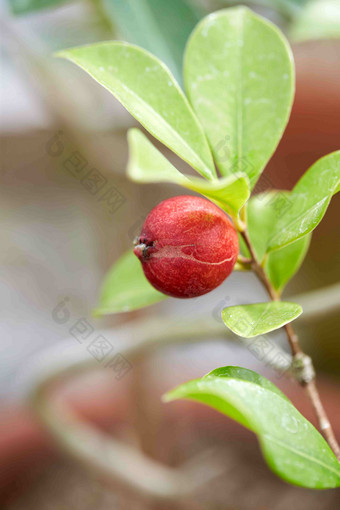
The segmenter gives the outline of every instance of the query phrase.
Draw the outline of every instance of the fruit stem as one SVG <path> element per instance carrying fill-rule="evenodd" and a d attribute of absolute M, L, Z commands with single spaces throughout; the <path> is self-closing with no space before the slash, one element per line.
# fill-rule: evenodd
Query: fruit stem
<path fill-rule="evenodd" d="M 310 399 L 319 423 L 319 427 L 326 440 L 340 462 L 340 447 L 335 436 L 334 432 L 322 403 L 315 381 L 315 374 L 312 361 L 302 350 L 297 336 L 290 322 L 284 326 L 293 357 L 293 361 L 292 366 L 302 363 L 301 369 L 298 377 L 296 371 L 291 371 L 295 379 L 306 391 Z M 266 289 L 272 301 L 280 301 L 280 294 L 274 289 L 263 267 L 259 261 L 251 242 L 247 229 L 243 229 L 240 233 L 248 249 L 251 256 L 250 261 L 251 267 Z"/>
<path fill-rule="evenodd" d="M 248 267 L 246 266 L 251 266 L 252 262 L 252 259 L 250 258 L 245 257 L 240 254 L 239 253 L 237 260 L 237 261 L 240 265 L 245 266 L 246 269 Z"/>

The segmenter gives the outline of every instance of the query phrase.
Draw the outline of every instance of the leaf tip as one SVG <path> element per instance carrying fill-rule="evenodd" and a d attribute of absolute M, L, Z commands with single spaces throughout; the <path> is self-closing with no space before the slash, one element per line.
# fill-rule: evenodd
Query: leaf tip
<path fill-rule="evenodd" d="M 69 50 L 60 50 L 53 53 L 52 54 L 52 55 L 54 58 L 58 58 L 69 59 L 69 54 L 68 56 Z"/>
<path fill-rule="evenodd" d="M 172 401 L 175 400 L 176 400 L 176 396 L 174 394 L 174 390 L 170 390 L 161 396 L 161 400 L 163 403 L 167 403 Z"/>

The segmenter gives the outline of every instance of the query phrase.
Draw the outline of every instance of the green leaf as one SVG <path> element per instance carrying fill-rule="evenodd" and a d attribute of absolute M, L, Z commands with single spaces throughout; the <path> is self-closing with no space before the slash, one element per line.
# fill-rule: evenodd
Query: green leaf
<path fill-rule="evenodd" d="M 152 287 L 144 275 L 141 264 L 132 251 L 128 251 L 116 262 L 106 275 L 102 286 L 98 308 L 94 310 L 94 315 L 103 315 L 130 311 L 142 308 L 158 302 L 168 297 Z"/>
<path fill-rule="evenodd" d="M 187 0 L 170 0 L 172 2 L 155 0 L 102 0 L 103 7 L 105 12 L 116 28 L 121 38 L 138 45 L 151 52 L 161 59 L 172 71 L 178 82 L 182 80 L 182 62 L 185 45 L 190 34 L 194 27 L 204 14 L 197 6 Z"/>
<path fill-rule="evenodd" d="M 340 151 L 336 151 L 318 160 L 302 177 L 294 188 L 290 195 L 289 203 L 284 204 L 278 209 L 277 220 L 268 243 L 268 251 L 274 250 L 293 242 L 311 232 L 319 223 L 325 214 L 331 199 L 340 189 Z"/>
<path fill-rule="evenodd" d="M 252 371 L 237 367 L 225 367 L 214 371 L 200 379 L 187 382 L 167 393 L 163 398 L 167 402 L 183 398 L 198 401 L 210 406 L 233 419 L 255 433 L 258 437 L 263 454 L 270 468 L 278 475 L 290 483 L 304 487 L 319 489 L 335 488 L 340 486 L 340 465 L 330 447 L 312 424 L 303 417 L 286 397 L 268 380 Z"/>
<path fill-rule="evenodd" d="M 132 180 L 143 183 L 158 182 L 165 182 L 174 183 L 191 190 L 200 193 L 213 201 L 231 215 L 236 216 L 240 208 L 244 205 L 250 194 L 248 177 L 235 175 L 226 178 L 214 181 L 207 181 L 200 178 L 195 178 L 184 175 L 177 170 L 147 138 L 140 130 L 134 128 L 128 131 L 128 136 L 130 155 L 127 170 L 128 175 Z"/>
<path fill-rule="evenodd" d="M 277 27 L 244 7 L 237 7 L 216 12 L 206 17 L 197 27 L 189 40 L 186 51 L 184 65 L 184 79 L 189 98 L 206 132 L 218 167 L 223 175 L 229 175 L 236 171 L 246 173 L 254 186 L 264 167 L 273 153 L 282 135 L 288 120 L 294 95 L 294 72 L 292 55 L 289 45 Z"/>
<path fill-rule="evenodd" d="M 288 397 L 275 385 L 272 382 L 256 372 L 242 367 L 234 366 L 228 366 L 215 369 L 207 374 L 205 377 L 211 376 L 218 377 L 231 377 L 255 383 L 277 394 L 288 401 L 289 401 Z"/>
<path fill-rule="evenodd" d="M 274 302 L 258 303 L 254 304 L 233 306 L 226 308 L 222 311 L 222 318 L 226 326 L 233 332 L 239 336 L 246 338 L 250 338 L 270 332 L 277 329 L 294 320 L 302 313 L 302 309 L 300 305 L 291 302 L 273 301 Z"/>
<path fill-rule="evenodd" d="M 308 2 L 306 6 L 300 12 L 291 26 L 289 32 L 290 38 L 296 41 L 302 41 L 311 39 L 338 38 L 340 37 L 340 4 L 339 0 L 317 0 Z"/>
<path fill-rule="evenodd" d="M 214 165 L 209 147 L 203 131 L 186 98 L 167 67 L 155 57 L 141 48 L 122 42 L 107 42 L 60 51 L 56 54 L 73 62 L 89 73 L 92 77 L 113 94 L 138 121 L 155 137 L 171 149 L 206 178 L 213 179 L 216 175 Z"/>
<path fill-rule="evenodd" d="M 284 287 L 299 269 L 307 252 L 309 246 L 311 235 L 309 234 L 297 241 L 280 249 L 267 254 L 267 249 L 270 237 L 275 229 L 279 216 L 284 209 L 290 206 L 290 191 L 272 190 L 257 195 L 251 198 L 247 205 L 247 219 L 249 235 L 252 245 L 259 261 L 264 263 L 264 268 L 271 283 L 278 292 L 282 291 Z"/>
<path fill-rule="evenodd" d="M 253 247 L 258 260 L 262 262 L 267 252 L 268 243 L 279 217 L 279 211 L 285 205 L 288 207 L 290 203 L 289 198 L 289 192 L 278 190 L 270 190 L 251 197 L 247 205 L 247 219 L 248 231 L 251 243 Z"/>
<path fill-rule="evenodd" d="M 13 14 L 18 15 L 27 14 L 31 12 L 40 10 L 51 7 L 56 7 L 61 4 L 66 3 L 67 0 L 9 0 L 10 7 Z"/>
<path fill-rule="evenodd" d="M 309 247 L 311 238 L 311 234 L 307 234 L 306 236 L 282 248 L 272 252 L 270 252 L 265 263 L 264 268 L 275 290 L 281 293 L 283 289 L 290 279 L 294 276 L 301 266 Z"/>

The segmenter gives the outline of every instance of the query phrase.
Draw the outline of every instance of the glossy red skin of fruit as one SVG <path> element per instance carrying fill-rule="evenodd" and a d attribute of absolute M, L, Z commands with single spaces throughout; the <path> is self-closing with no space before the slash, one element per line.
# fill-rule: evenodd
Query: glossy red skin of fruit
<path fill-rule="evenodd" d="M 170 296 L 180 298 L 187 298 L 196 297 L 207 293 L 219 286 L 228 276 L 232 271 L 238 256 L 239 245 L 236 231 L 232 223 L 224 212 L 211 202 L 204 198 L 192 196 L 177 196 L 160 202 L 147 216 L 140 235 L 135 242 L 134 252 L 141 262 L 145 276 L 156 289 Z"/>

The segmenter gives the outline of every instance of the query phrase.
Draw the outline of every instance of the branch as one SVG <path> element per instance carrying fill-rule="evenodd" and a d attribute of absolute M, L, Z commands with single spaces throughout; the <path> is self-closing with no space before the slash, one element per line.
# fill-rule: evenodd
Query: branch
<path fill-rule="evenodd" d="M 183 465 L 179 472 L 168 469 L 158 463 L 152 462 L 141 452 L 126 450 L 124 444 L 112 438 L 103 438 L 98 430 L 92 428 L 87 424 L 82 423 L 81 418 L 74 415 L 71 409 L 56 408 L 50 398 L 50 391 L 58 381 L 63 381 L 67 377 L 71 377 L 82 371 L 97 368 L 97 361 L 88 355 L 86 350 L 80 355 L 78 349 L 70 353 L 67 349 L 62 357 L 58 346 L 58 356 L 50 356 L 50 363 L 43 361 L 37 379 L 30 393 L 30 398 L 38 418 L 46 427 L 63 450 L 77 460 L 84 467 L 96 470 L 110 480 L 114 480 L 148 497 L 164 500 L 177 500 L 193 492 L 201 482 L 194 470 L 190 471 Z M 130 342 L 120 349 L 120 353 L 130 359 L 160 348 L 186 343 L 205 342 L 207 338 L 240 341 L 247 345 L 247 340 L 228 333 L 223 323 L 212 321 L 210 315 L 197 320 L 185 320 L 178 323 L 166 318 L 157 319 L 143 318 L 129 324 Z M 327 429 L 328 423 L 327 417 L 322 416 L 322 406 L 320 407 L 318 395 L 314 393 L 314 382 L 305 389 L 313 394 L 313 402 L 323 430 Z M 220 467 L 210 463 L 207 467 L 208 478 L 215 476 Z M 126 455 L 133 458 L 136 468 L 132 473 L 126 461 Z M 108 337 L 113 334 L 111 330 L 102 330 L 103 336 Z M 79 442 L 80 434 L 87 439 Z M 295 367 L 297 377 L 299 367 Z M 304 318 L 311 315 L 307 312 Z M 336 447 L 331 445 L 334 451 Z"/>
<path fill-rule="evenodd" d="M 284 327 L 286 331 L 287 337 L 293 357 L 292 366 L 292 374 L 299 384 L 304 387 L 310 399 L 319 423 L 319 427 L 326 440 L 334 452 L 340 462 L 340 448 L 322 403 L 316 386 L 314 369 L 311 358 L 304 353 L 301 348 L 298 337 L 295 332 L 291 324 L 286 324 Z M 271 284 L 264 269 L 258 260 L 250 240 L 247 230 L 240 231 L 240 233 L 251 255 L 251 266 L 254 271 L 263 284 L 272 300 L 276 301 L 280 300 L 280 297 Z"/>

